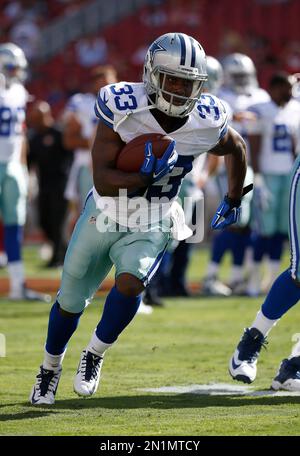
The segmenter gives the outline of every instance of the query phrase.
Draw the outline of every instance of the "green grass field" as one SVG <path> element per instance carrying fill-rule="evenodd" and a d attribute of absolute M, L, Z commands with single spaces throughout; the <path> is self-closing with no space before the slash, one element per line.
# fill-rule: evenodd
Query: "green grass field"
<path fill-rule="evenodd" d="M 0 358 L 0 435 L 90 435 L 105 436 L 128 435 L 178 436 L 189 435 L 196 436 L 211 435 L 300 435 L 300 397 L 178 394 L 170 393 L 151 393 L 142 390 L 167 386 L 199 385 L 211 383 L 226 383 L 237 386 L 230 378 L 227 369 L 228 360 L 237 344 L 243 328 L 251 322 L 261 303 L 260 299 L 239 298 L 219 299 L 194 298 L 182 300 L 166 300 L 166 308 L 155 310 L 152 315 L 138 315 L 113 348 L 106 355 L 100 388 L 94 397 L 86 400 L 78 398 L 73 392 L 73 379 L 81 351 L 88 341 L 101 313 L 103 299 L 96 299 L 86 311 L 77 331 L 70 342 L 57 395 L 56 405 L 50 407 L 29 405 L 28 396 L 41 361 L 50 305 L 26 302 L 10 303 L 4 300 L 0 302 L 0 332 L 6 335 L 7 351 L 6 357 Z M 291 335 L 300 331 L 300 315 L 297 307 L 292 310 L 274 330 L 267 351 L 263 351 L 259 364 L 258 378 L 253 386 L 254 390 L 268 389 L 281 359 L 289 354 L 292 344 Z M 194 254 L 189 275 L 194 278 L 203 276 L 208 253 L 204 251 Z M 32 272 L 38 273 L 39 263 L 33 249 L 26 249 L 26 260 Z"/>

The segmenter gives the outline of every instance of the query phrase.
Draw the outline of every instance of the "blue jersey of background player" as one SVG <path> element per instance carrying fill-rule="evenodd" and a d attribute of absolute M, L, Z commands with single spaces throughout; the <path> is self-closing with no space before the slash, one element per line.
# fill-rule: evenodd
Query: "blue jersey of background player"
<path fill-rule="evenodd" d="M 246 167 L 244 142 L 236 132 L 227 126 L 226 111 L 217 98 L 209 95 L 201 96 L 202 87 L 207 78 L 205 54 L 200 44 L 191 37 L 180 33 L 169 33 L 156 39 L 147 52 L 144 68 L 144 83 L 114 83 L 101 89 L 95 107 L 96 114 L 102 121 L 98 126 L 92 151 L 94 188 L 87 198 L 83 212 L 77 223 L 69 245 L 65 260 L 60 291 L 50 313 L 44 360 L 30 395 L 31 404 L 53 404 L 62 368 L 62 362 L 68 342 L 77 327 L 81 314 L 114 264 L 116 270 L 115 284 L 106 299 L 102 316 L 88 345 L 82 352 L 74 384 L 74 391 L 81 396 L 91 396 L 97 389 L 104 354 L 130 322 L 138 310 L 142 292 L 158 268 L 171 236 L 170 230 L 166 230 L 166 216 L 148 223 L 140 233 L 131 226 L 121 206 L 117 215 L 108 209 L 99 209 L 104 200 L 115 201 L 121 188 L 129 193 L 141 188 L 142 199 L 151 212 L 154 207 L 152 198 L 165 196 L 172 205 L 178 193 L 182 179 L 192 169 L 194 158 L 207 152 L 225 156 L 228 172 L 228 194 L 217 211 L 212 223 L 213 228 L 221 228 L 237 221 Z M 127 173 L 116 169 L 116 159 L 124 144 L 145 133 L 171 134 L 176 141 L 171 142 L 161 159 L 155 159 L 150 142 L 145 144 L 145 159 L 139 172 Z M 113 232 L 99 232 L 95 222 L 102 214 L 107 214 L 109 221 L 116 222 L 118 229 Z"/>

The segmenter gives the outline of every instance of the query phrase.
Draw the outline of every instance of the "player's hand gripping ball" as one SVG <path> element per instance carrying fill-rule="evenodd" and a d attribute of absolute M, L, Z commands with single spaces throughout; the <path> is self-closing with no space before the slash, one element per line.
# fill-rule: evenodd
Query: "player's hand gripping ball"
<path fill-rule="evenodd" d="M 117 159 L 116 168 L 125 172 L 140 172 L 144 179 L 146 184 L 148 185 L 162 178 L 173 169 L 177 161 L 178 155 L 175 149 L 175 142 L 170 136 L 155 133 L 142 135 L 129 142 L 121 151 Z"/>

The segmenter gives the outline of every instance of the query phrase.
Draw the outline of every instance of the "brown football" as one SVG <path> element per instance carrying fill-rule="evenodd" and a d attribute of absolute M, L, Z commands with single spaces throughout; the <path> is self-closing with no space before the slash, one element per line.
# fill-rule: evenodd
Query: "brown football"
<path fill-rule="evenodd" d="M 137 137 L 128 143 L 124 147 L 119 154 L 117 159 L 116 168 L 122 171 L 127 172 L 139 172 L 140 169 L 144 161 L 144 154 L 145 144 L 148 140 L 152 142 L 152 149 L 153 153 L 157 158 L 161 158 L 168 146 L 173 140 L 170 136 L 165 135 L 157 133 L 151 134 L 145 134 Z"/>

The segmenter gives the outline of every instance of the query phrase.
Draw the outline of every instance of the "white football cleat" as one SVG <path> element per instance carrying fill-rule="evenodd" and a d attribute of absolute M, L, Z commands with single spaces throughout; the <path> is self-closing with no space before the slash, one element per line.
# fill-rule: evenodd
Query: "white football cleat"
<path fill-rule="evenodd" d="M 300 392 L 300 356 L 289 359 L 285 359 L 282 361 L 276 376 L 273 380 L 271 385 L 271 389 L 278 391 L 279 390 L 283 390 L 296 392 Z"/>
<path fill-rule="evenodd" d="M 267 340 L 257 328 L 246 328 L 244 333 L 232 357 L 229 362 L 229 372 L 233 379 L 245 383 L 250 384 L 255 380 L 257 371 L 257 362 L 260 351 L 262 347 L 266 348 Z"/>
<path fill-rule="evenodd" d="M 40 371 L 36 378 L 36 382 L 32 389 L 31 393 L 29 397 L 31 404 L 36 405 L 45 404 L 50 405 L 54 404 L 55 400 L 55 396 L 57 389 L 62 370 L 62 367 L 56 372 L 52 370 L 48 370 L 40 366 Z"/>
<path fill-rule="evenodd" d="M 32 290 L 28 288 L 24 285 L 20 290 L 11 291 L 9 294 L 8 299 L 12 301 L 20 301 L 24 300 L 29 301 L 36 301 L 46 303 L 50 303 L 52 299 L 50 295 Z"/>
<path fill-rule="evenodd" d="M 153 313 L 153 307 L 144 303 L 142 299 L 137 312 L 138 314 L 142 314 L 149 315 Z"/>
<path fill-rule="evenodd" d="M 85 349 L 82 353 L 74 381 L 74 392 L 81 396 L 87 397 L 93 395 L 97 390 L 100 378 L 102 364 L 103 362 L 103 357 L 96 355 Z"/>

